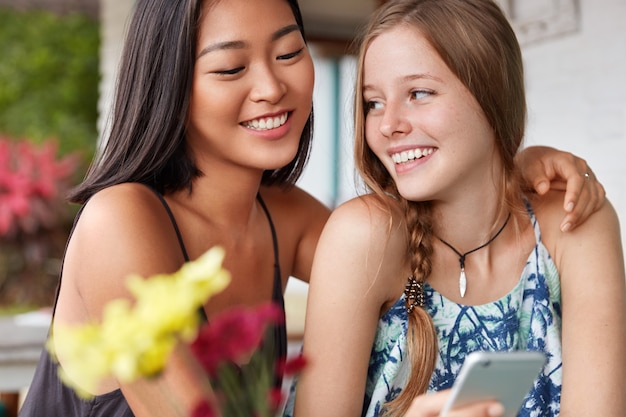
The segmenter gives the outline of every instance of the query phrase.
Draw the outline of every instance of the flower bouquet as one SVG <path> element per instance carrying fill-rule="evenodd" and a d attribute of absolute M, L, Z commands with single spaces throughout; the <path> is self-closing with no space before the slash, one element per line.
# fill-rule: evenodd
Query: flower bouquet
<path fill-rule="evenodd" d="M 274 415 L 282 402 L 281 390 L 274 385 L 275 376 L 297 373 L 304 365 L 304 359 L 300 356 L 288 362 L 274 360 L 270 338 L 264 337 L 272 325 L 278 324 L 283 316 L 280 308 L 270 303 L 251 308 L 233 308 L 212 317 L 210 323 L 203 323 L 198 312 L 211 296 L 221 291 L 229 284 L 230 274 L 221 267 L 224 256 L 223 248 L 214 247 L 196 260 L 185 264 L 174 274 L 157 275 L 146 279 L 136 276 L 129 277 L 127 286 L 135 299 L 134 304 L 126 299 L 112 300 L 105 306 L 102 322 L 77 326 L 55 326 L 54 334 L 47 347 L 54 355 L 65 358 L 60 377 L 81 396 L 87 397 L 104 377 L 113 376 L 121 382 L 131 382 L 139 378 L 157 377 L 164 368 L 169 356 L 180 343 L 188 344 L 195 358 L 209 376 L 215 397 L 199 403 L 190 417 L 248 417 L 252 416 L 267 417 Z M 235 364 L 250 359 L 243 368 Z"/>

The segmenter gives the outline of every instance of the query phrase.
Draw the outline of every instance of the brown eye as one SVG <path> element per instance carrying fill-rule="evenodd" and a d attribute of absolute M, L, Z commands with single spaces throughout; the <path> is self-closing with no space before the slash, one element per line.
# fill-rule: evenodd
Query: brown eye
<path fill-rule="evenodd" d="M 372 101 L 368 101 L 364 102 L 364 105 L 365 113 L 369 113 L 370 111 L 382 108 L 382 103 L 378 102 L 380 101 L 370 100 Z"/>

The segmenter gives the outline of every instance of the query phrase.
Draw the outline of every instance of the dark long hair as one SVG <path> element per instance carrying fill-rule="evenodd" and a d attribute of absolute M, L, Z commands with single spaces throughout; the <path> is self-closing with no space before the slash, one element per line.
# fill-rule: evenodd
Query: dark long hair
<path fill-rule="evenodd" d="M 82 204 L 95 193 L 109 186 L 127 182 L 137 182 L 149 185 L 164 193 L 171 192 L 187 188 L 191 191 L 191 181 L 201 174 L 186 147 L 185 134 L 185 123 L 189 107 L 193 78 L 198 27 L 204 0 L 137 0 L 128 30 L 120 63 L 109 133 L 97 154 L 84 181 L 69 194 L 69 201 Z M 263 185 L 293 185 L 302 173 L 310 152 L 313 124 L 313 111 L 303 130 L 296 157 L 287 165 L 278 169 L 265 171 L 262 178 Z M 302 18 L 297 0 L 286 0 L 290 6 L 303 37 L 305 37 Z"/>

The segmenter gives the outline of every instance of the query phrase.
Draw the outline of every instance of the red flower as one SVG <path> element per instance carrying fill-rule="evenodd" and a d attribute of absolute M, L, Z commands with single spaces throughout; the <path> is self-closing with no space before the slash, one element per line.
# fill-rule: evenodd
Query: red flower
<path fill-rule="evenodd" d="M 280 308 L 272 303 L 267 303 L 255 308 L 235 308 L 224 312 L 216 316 L 208 323 L 201 328 L 196 339 L 191 345 L 192 351 L 209 375 L 215 376 L 219 365 L 225 362 L 237 362 L 247 357 L 259 347 L 267 325 L 281 323 L 283 315 Z"/>
<path fill-rule="evenodd" d="M 272 387 L 270 390 L 269 395 L 269 399 L 270 407 L 273 409 L 279 409 L 277 408 L 281 405 L 283 398 L 283 393 L 281 389 L 277 387 Z"/>
<path fill-rule="evenodd" d="M 212 318 L 199 331 L 197 338 L 191 345 L 191 350 L 210 377 L 219 411 L 223 417 L 243 416 L 256 417 L 270 417 L 276 414 L 284 399 L 281 387 L 275 386 L 276 376 L 297 374 L 307 363 L 301 355 L 287 361 L 283 358 L 276 361 L 267 329 L 268 325 L 282 323 L 284 319 L 283 309 L 272 303 L 268 303 L 252 308 L 236 308 L 221 313 Z M 212 417 L 214 411 L 208 403 L 198 406 L 192 417 Z M 246 363 L 245 367 L 231 366 L 238 363 Z"/>
<path fill-rule="evenodd" d="M 305 356 L 299 355 L 284 361 L 286 360 L 281 361 L 276 364 L 277 374 L 282 375 L 294 375 L 298 373 L 306 366 L 307 362 Z"/>
<path fill-rule="evenodd" d="M 213 408 L 209 402 L 205 400 L 196 405 L 196 406 L 193 411 L 191 417 L 215 417 L 215 413 Z"/>

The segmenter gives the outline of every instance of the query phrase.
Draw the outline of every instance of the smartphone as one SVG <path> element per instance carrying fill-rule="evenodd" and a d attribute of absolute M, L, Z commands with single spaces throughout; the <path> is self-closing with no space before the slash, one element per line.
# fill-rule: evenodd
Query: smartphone
<path fill-rule="evenodd" d="M 463 406 L 480 400 L 497 400 L 505 407 L 504 417 L 516 417 L 525 397 L 533 387 L 534 382 L 548 359 L 543 352 L 533 351 L 488 352 L 480 351 L 470 353 L 466 358 L 454 383 L 449 399 L 440 414 L 442 416 L 451 409 Z"/>

